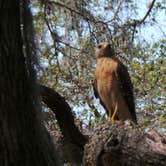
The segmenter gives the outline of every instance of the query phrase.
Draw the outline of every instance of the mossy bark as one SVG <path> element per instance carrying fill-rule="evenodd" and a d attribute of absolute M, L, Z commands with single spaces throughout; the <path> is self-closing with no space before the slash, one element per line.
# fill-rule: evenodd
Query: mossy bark
<path fill-rule="evenodd" d="M 59 165 L 58 159 L 55 151 L 54 146 L 51 142 L 50 138 L 39 117 L 39 110 L 40 110 L 38 93 L 36 92 L 37 86 L 35 80 L 35 76 L 32 72 L 33 63 L 35 63 L 31 58 L 33 57 L 24 53 L 26 44 L 23 41 L 23 37 L 22 30 L 23 26 L 21 21 L 20 0 L 0 0 L 0 67 L 0 76 L 1 74 L 0 83 L 0 165 L 3 166 L 48 166 L 55 166 Z"/>

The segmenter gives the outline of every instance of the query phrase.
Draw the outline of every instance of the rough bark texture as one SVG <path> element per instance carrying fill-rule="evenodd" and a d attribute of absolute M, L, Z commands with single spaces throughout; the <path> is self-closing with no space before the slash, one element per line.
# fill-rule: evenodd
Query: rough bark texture
<path fill-rule="evenodd" d="M 85 136 L 81 134 L 77 127 L 75 126 L 73 117 L 69 106 L 66 102 L 65 99 L 52 89 L 41 85 L 40 88 L 42 99 L 55 114 L 60 127 L 66 141 L 67 146 L 68 150 L 67 154 L 71 154 L 68 161 L 77 165 L 81 165 L 81 158 L 84 149 L 83 165 L 86 166 L 157 166 L 155 165 L 166 166 L 166 142 L 157 132 L 153 131 L 150 133 L 145 133 L 143 128 L 134 124 L 130 121 L 122 122 L 116 122 L 113 124 L 109 121 L 102 124 L 91 134 L 89 142 Z"/>
<path fill-rule="evenodd" d="M 72 114 L 70 106 L 67 103 L 63 97 L 62 97 L 56 92 L 52 89 L 42 85 L 40 85 L 40 92 L 42 97 L 42 101 L 54 112 L 59 125 L 65 140 L 65 143 L 68 155 L 70 155 L 68 158 L 70 161 L 78 164 L 82 163 L 83 152 L 84 150 L 84 146 L 87 141 L 87 138 L 80 132 L 78 128 L 75 124 L 74 122 L 74 118 Z"/>
<path fill-rule="evenodd" d="M 139 127 L 134 125 L 127 121 L 125 122 L 117 122 L 113 124 L 110 122 L 106 122 L 101 125 L 95 130 L 93 135 L 88 144 L 85 145 L 84 157 L 83 164 L 85 166 L 158 166 L 156 165 L 165 166 L 166 164 L 166 143 L 164 139 L 155 132 L 147 133 L 143 132 L 143 129 L 139 128 Z"/>
<path fill-rule="evenodd" d="M 39 109 L 40 109 L 36 83 L 35 82 L 35 76 L 34 72 L 33 67 L 34 62 L 31 55 L 27 55 L 32 53 L 30 50 L 29 53 L 25 47 L 27 46 L 26 42 L 23 38 L 27 37 L 23 31 L 20 24 L 26 26 L 23 21 L 21 22 L 20 18 L 24 19 L 21 14 L 20 7 L 20 2 L 24 2 L 17 0 L 0 0 L 0 69 L 0 76 L 1 74 L 0 83 L 0 166 L 54 166 L 59 165 L 56 153 L 55 152 L 54 146 L 51 142 L 50 138 L 44 127 L 39 119 Z M 21 10 L 26 10 L 25 8 Z M 25 33 L 28 34 L 28 31 Z"/>

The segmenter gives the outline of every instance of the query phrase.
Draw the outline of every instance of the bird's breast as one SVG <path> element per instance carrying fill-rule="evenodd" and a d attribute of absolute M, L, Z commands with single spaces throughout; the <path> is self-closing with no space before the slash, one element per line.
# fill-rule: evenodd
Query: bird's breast
<path fill-rule="evenodd" d="M 96 75 L 98 89 L 100 92 L 101 88 L 103 92 L 104 91 L 106 90 L 106 91 L 110 90 L 115 87 L 114 86 L 117 80 L 116 79 L 115 73 L 116 71 L 117 65 L 113 60 L 106 58 L 108 59 L 104 59 L 98 60 L 96 67 L 95 75 Z"/>

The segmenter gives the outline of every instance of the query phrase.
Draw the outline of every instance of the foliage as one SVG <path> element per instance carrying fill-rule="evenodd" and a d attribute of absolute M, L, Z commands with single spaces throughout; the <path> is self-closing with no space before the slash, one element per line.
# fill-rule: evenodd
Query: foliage
<path fill-rule="evenodd" d="M 38 44 L 38 54 L 40 58 L 41 69 L 37 72 L 41 83 L 46 84 L 62 94 L 68 101 L 75 111 L 78 118 L 83 120 L 87 124 L 96 124 L 96 119 L 102 119 L 103 112 L 94 98 L 93 94 L 92 85 L 94 74 L 95 62 L 94 49 L 96 44 L 102 41 L 107 41 L 111 42 L 120 59 L 128 66 L 135 89 L 138 116 L 140 115 L 140 121 L 146 125 L 160 126 L 166 117 L 164 116 L 166 109 L 165 83 L 166 61 L 165 57 L 166 47 L 165 33 L 162 26 L 159 22 L 161 21 L 165 11 L 166 5 L 165 0 L 155 1 L 148 3 L 143 0 L 137 3 L 132 0 L 119 1 L 115 0 L 107 0 L 101 1 L 89 0 L 91 1 L 83 0 L 79 1 L 65 0 L 46 1 L 42 0 L 39 2 L 35 0 L 31 2 L 34 19 L 34 24 L 36 31 L 36 41 Z M 147 33 L 156 33 L 149 29 L 154 27 L 160 29 L 157 39 L 150 41 L 153 36 L 146 37 Z M 145 115 L 148 115 L 146 119 L 141 117 Z"/>
<path fill-rule="evenodd" d="M 151 127 L 160 126 L 165 125 L 164 123 L 166 117 L 164 116 L 166 109 L 166 92 L 165 94 L 166 88 L 165 76 L 166 70 L 166 40 L 162 40 L 153 44 L 152 46 L 147 43 L 143 46 L 138 45 L 136 49 L 136 53 L 137 53 L 133 58 L 131 63 L 132 71 L 131 70 L 132 76 L 132 80 L 135 87 L 135 91 L 137 102 L 138 111 L 143 112 L 143 116 L 147 115 L 148 119 L 142 119 L 147 121 L 144 121 Z"/>

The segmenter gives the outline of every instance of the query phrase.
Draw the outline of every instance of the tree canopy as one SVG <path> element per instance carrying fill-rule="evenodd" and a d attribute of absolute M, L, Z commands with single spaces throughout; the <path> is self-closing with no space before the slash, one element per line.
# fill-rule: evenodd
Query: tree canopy
<path fill-rule="evenodd" d="M 70 1 L 72 0 L 60 1 L 59 0 L 53 1 L 49 0 L 45 1 L 44 0 L 38 1 L 31 1 L 31 6 L 34 22 L 36 42 L 38 46 L 37 51 L 40 61 L 40 66 L 38 72 L 38 76 L 41 83 L 48 85 L 63 95 L 67 100 L 75 111 L 75 116 L 87 125 L 95 125 L 101 119 L 105 117 L 102 109 L 94 97 L 92 87 L 96 59 L 94 55 L 94 50 L 97 43 L 104 41 L 108 41 L 112 43 L 117 55 L 128 67 L 133 82 L 138 116 L 141 123 L 142 124 L 151 128 L 164 126 L 166 106 L 166 84 L 165 80 L 166 66 L 166 32 L 164 28 L 164 21 L 166 9 L 166 0 L 161 0 L 157 1 L 153 0 L 148 2 L 143 0 L 136 2 L 132 0 L 121 0 L 119 1 L 113 0 L 96 1 L 92 0 Z"/>

